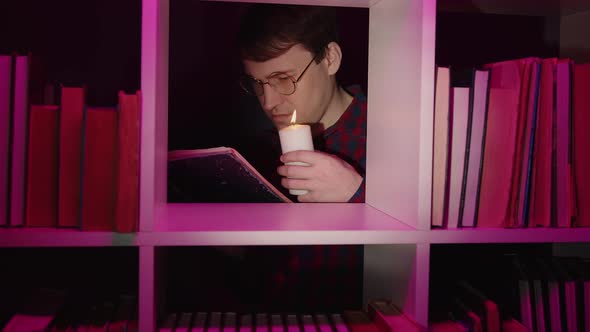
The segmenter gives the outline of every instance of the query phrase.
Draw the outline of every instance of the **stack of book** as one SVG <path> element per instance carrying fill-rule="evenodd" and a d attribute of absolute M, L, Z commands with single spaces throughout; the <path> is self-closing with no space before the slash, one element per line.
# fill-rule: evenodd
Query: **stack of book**
<path fill-rule="evenodd" d="M 117 298 L 101 301 L 78 295 L 74 296 L 66 291 L 54 289 L 38 289 L 30 294 L 14 311 L 3 326 L 2 331 L 7 332 L 25 331 L 30 332 L 100 331 L 125 332 L 138 331 L 137 316 L 137 299 L 135 295 L 121 294 Z"/>
<path fill-rule="evenodd" d="M 201 332 L 205 331 L 216 332 L 393 332 L 397 331 L 412 332 L 421 332 L 421 327 L 405 314 L 395 305 L 385 300 L 370 300 L 367 311 L 351 310 L 340 313 L 303 314 L 285 313 L 268 314 L 264 313 L 208 312 L 196 312 L 168 313 L 161 321 L 158 331 L 163 332 L 173 331 L 180 332 Z"/>
<path fill-rule="evenodd" d="M 492 279 L 480 280 L 462 280 L 453 285 L 437 285 L 448 288 L 434 302 L 430 318 L 433 331 L 481 331 L 496 332 L 505 331 L 509 332 L 532 331 L 590 331 L 590 261 L 575 257 L 549 257 L 506 254 L 501 257 L 493 267 L 485 269 L 490 276 L 494 269 L 497 273 Z M 434 288 L 434 293 L 442 290 Z"/>
<path fill-rule="evenodd" d="M 590 157 L 586 152 L 590 143 L 590 134 L 585 126 L 589 121 L 590 99 L 587 92 L 590 88 L 590 64 L 576 64 L 568 59 L 523 58 L 488 64 L 469 70 L 468 79 L 461 79 L 461 72 L 450 67 L 438 66 L 435 89 L 432 206 L 432 228 L 488 227 L 590 227 L 590 178 L 586 171 L 590 166 Z"/>
<path fill-rule="evenodd" d="M 136 231 L 138 219 L 140 91 L 134 94 L 119 93 L 119 104 L 115 107 L 92 107 L 85 104 L 85 87 L 59 87 L 60 102 L 56 103 L 44 94 L 37 69 L 31 55 L 0 56 L 0 126 L 0 180 L 0 226 L 20 227 L 71 227 L 86 230 L 129 232 Z"/>

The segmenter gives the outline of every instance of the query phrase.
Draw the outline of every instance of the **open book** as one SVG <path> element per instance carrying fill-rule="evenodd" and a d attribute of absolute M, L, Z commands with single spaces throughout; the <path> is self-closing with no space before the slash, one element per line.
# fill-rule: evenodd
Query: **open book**
<path fill-rule="evenodd" d="M 277 202 L 292 202 L 266 179 L 237 151 L 230 147 L 217 147 L 213 148 L 189 150 L 177 150 L 168 152 L 168 202 L 211 202 L 254 203 Z"/>

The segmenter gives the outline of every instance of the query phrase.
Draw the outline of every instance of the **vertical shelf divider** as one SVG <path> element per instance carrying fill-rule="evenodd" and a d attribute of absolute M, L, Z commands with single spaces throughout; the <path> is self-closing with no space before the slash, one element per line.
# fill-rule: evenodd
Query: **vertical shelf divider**
<path fill-rule="evenodd" d="M 143 232 L 151 232 L 154 228 L 158 211 L 166 207 L 166 177 L 168 114 L 168 77 L 169 13 L 169 0 L 142 0 L 142 31 L 141 54 L 141 83 L 142 99 L 140 157 L 140 220 L 139 229 Z"/>
<path fill-rule="evenodd" d="M 409 225 L 418 229 L 430 229 L 431 168 L 432 160 L 432 142 L 434 87 L 435 24 L 436 10 L 436 0 L 382 0 L 370 7 L 369 38 L 367 152 L 367 204 L 372 206 Z"/>
<path fill-rule="evenodd" d="M 139 331 L 156 331 L 157 318 L 156 289 L 159 285 L 156 285 L 155 246 L 141 246 L 139 249 L 139 278 L 138 311 Z"/>

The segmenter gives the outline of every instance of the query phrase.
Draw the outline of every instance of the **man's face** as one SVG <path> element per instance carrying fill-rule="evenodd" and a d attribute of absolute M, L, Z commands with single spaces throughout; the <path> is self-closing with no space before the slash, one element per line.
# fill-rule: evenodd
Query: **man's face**
<path fill-rule="evenodd" d="M 268 84 L 264 84 L 264 94 L 258 97 L 260 103 L 264 111 L 278 129 L 289 125 L 293 111 L 297 109 L 297 123 L 316 123 L 320 121 L 326 110 L 330 99 L 330 79 L 325 61 L 318 63 L 314 60 L 296 85 L 296 91 L 290 95 L 283 95 L 276 91 Z M 257 62 L 249 60 L 243 60 L 245 73 L 265 83 L 270 77 L 289 78 L 296 80 L 313 58 L 313 54 L 307 50 L 302 45 L 297 44 L 280 56 L 263 62 Z"/>

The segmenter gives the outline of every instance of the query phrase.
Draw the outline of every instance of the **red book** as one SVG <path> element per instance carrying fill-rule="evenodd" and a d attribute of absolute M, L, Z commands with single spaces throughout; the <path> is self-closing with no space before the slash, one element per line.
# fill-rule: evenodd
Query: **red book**
<path fill-rule="evenodd" d="M 396 306 L 384 300 L 370 300 L 368 304 L 368 313 L 370 317 L 381 332 L 394 332 L 398 331 L 415 332 L 420 332 L 420 326 L 406 315 Z"/>
<path fill-rule="evenodd" d="M 551 226 L 551 202 L 552 182 L 551 183 L 552 169 L 553 131 L 553 110 L 555 97 L 554 94 L 554 72 L 557 62 L 556 58 L 543 60 L 541 68 L 541 76 L 539 102 L 539 108 L 534 149 L 534 154 L 535 158 L 533 168 L 533 179 L 531 185 L 531 197 L 529 226 L 538 226 L 547 227 Z"/>
<path fill-rule="evenodd" d="M 58 136 L 58 129 L 59 115 L 57 106 L 31 105 L 30 109 L 26 175 L 27 179 L 25 221 L 25 225 L 29 227 L 55 227 L 57 223 L 57 198 Z"/>
<path fill-rule="evenodd" d="M 59 177 L 58 226 L 63 227 L 80 227 L 80 192 L 81 170 L 82 146 L 82 134 L 83 114 L 85 95 L 84 89 L 79 87 L 61 87 L 61 109 L 59 135 Z"/>
<path fill-rule="evenodd" d="M 431 326 L 429 330 L 431 332 L 466 332 L 469 330 L 460 324 L 460 323 L 452 321 L 444 321 L 442 322 L 438 322 L 431 324 Z"/>
<path fill-rule="evenodd" d="M 529 330 L 523 325 L 517 321 L 513 319 L 509 319 L 511 320 L 507 320 L 503 321 L 502 326 L 502 331 L 507 332 L 529 332 Z"/>
<path fill-rule="evenodd" d="M 8 196 L 9 180 L 8 167 L 10 159 L 10 143 L 10 123 L 11 113 L 10 109 L 11 105 L 10 100 L 12 80 L 11 81 L 12 69 L 12 56 L 0 56 L 0 225 L 8 225 L 8 207 L 9 194 Z"/>
<path fill-rule="evenodd" d="M 516 218 L 513 198 L 520 183 L 520 173 L 522 158 L 522 146 L 518 143 L 524 132 L 523 121 L 528 103 L 528 91 L 531 65 L 531 59 L 521 59 L 489 64 L 484 67 L 491 70 L 490 75 L 489 101 L 487 116 L 482 174 L 479 191 L 480 195 L 477 216 L 477 227 L 510 227 L 516 224 Z"/>
<path fill-rule="evenodd" d="M 573 123 L 574 151 L 573 155 L 577 202 L 577 216 L 575 220 L 575 226 L 582 227 L 590 227 L 590 171 L 590 153 L 590 130 L 587 129 L 590 122 L 590 93 L 590 64 L 575 64 L 573 74 Z"/>
<path fill-rule="evenodd" d="M 554 177 L 555 189 L 553 193 L 555 195 L 554 204 L 555 226 L 560 227 L 571 227 L 574 214 L 572 194 L 571 167 L 570 145 L 571 125 L 571 70 L 572 64 L 571 60 L 563 59 L 558 61 L 556 68 L 556 102 L 554 132 L 554 140 L 555 144 L 554 159 L 555 166 L 554 171 Z"/>
<path fill-rule="evenodd" d="M 116 162 L 117 114 L 115 108 L 94 108 L 88 107 L 85 112 L 83 140 L 82 195 L 81 220 L 82 230 L 114 231 L 114 209 Z"/>
<path fill-rule="evenodd" d="M 139 212 L 139 136 L 140 126 L 139 122 L 140 104 L 140 98 L 141 96 L 139 92 L 135 95 L 127 95 L 120 91 L 119 98 L 118 144 L 117 172 L 115 210 L 115 230 L 118 232 L 133 232 L 137 230 Z"/>
<path fill-rule="evenodd" d="M 349 310 L 343 312 L 343 317 L 349 328 L 350 332 L 380 332 L 378 328 L 375 324 L 369 317 L 367 314 L 361 311 L 353 310 Z"/>

